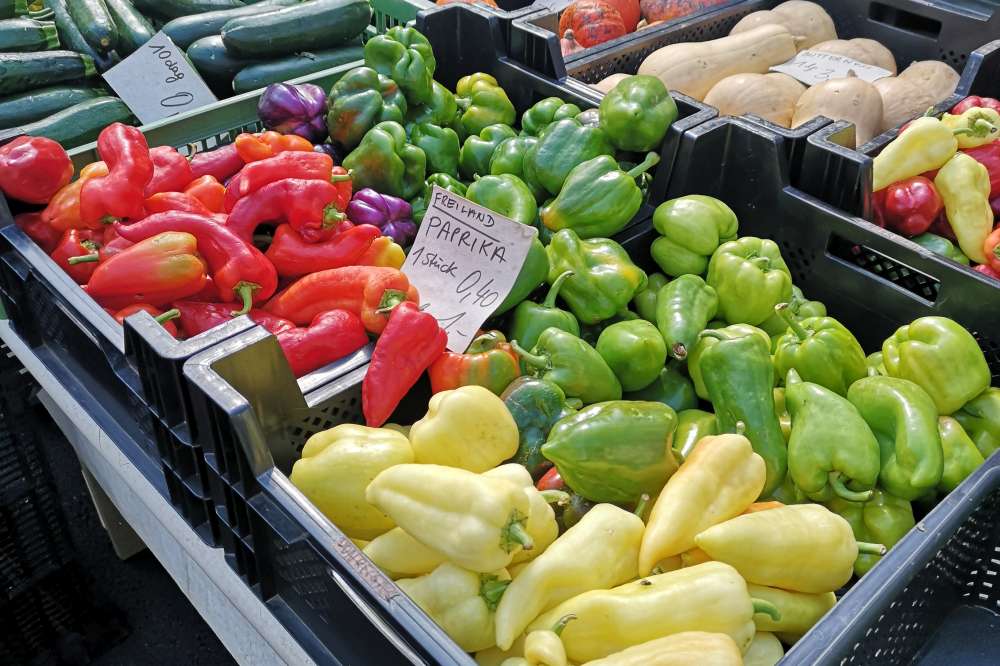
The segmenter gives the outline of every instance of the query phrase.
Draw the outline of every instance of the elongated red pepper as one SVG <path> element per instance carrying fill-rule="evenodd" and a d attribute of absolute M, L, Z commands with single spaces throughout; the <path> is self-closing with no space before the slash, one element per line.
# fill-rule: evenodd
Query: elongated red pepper
<path fill-rule="evenodd" d="M 181 192 L 194 179 L 189 161 L 174 148 L 166 146 L 151 148 L 149 152 L 154 168 L 153 175 L 144 190 L 144 197 L 149 197 L 162 192 Z"/>
<path fill-rule="evenodd" d="M 177 337 L 178 331 L 176 326 L 173 320 L 180 316 L 180 312 L 176 308 L 164 311 L 149 304 L 143 303 L 128 306 L 119 310 L 113 314 L 114 319 L 120 324 L 124 324 L 125 318 L 137 312 L 143 311 L 147 312 L 159 323 L 164 327 L 171 336 Z"/>
<path fill-rule="evenodd" d="M 356 264 L 358 259 L 365 253 L 375 239 L 381 237 L 381 231 L 373 225 L 361 225 L 352 227 L 328 240 L 317 243 L 307 243 L 290 225 L 282 224 L 277 229 L 270 245 L 265 255 L 275 267 L 280 277 L 300 277 L 314 272 Z"/>
<path fill-rule="evenodd" d="M 20 213 L 14 217 L 14 223 L 49 255 L 55 249 L 62 237 L 62 233 L 46 222 L 40 212 Z"/>
<path fill-rule="evenodd" d="M 226 187 L 219 182 L 214 176 L 207 174 L 194 180 L 184 189 L 184 193 L 189 195 L 197 199 L 207 208 L 213 213 L 224 213 L 224 200 L 226 191 Z"/>
<path fill-rule="evenodd" d="M 360 316 L 368 332 L 378 334 L 385 329 L 388 318 L 384 309 L 404 300 L 419 302 L 419 295 L 404 274 L 397 269 L 365 266 L 349 266 L 312 273 L 300 279 L 279 293 L 264 306 L 267 311 L 301 325 L 307 324 L 320 312 L 336 309 L 343 309 Z"/>
<path fill-rule="evenodd" d="M 955 115 L 959 115 L 971 108 L 989 108 L 1000 112 L 1000 100 L 988 97 L 973 96 L 969 96 L 959 102 L 953 106 L 949 113 Z"/>
<path fill-rule="evenodd" d="M 882 226 L 902 235 L 910 237 L 926 232 L 943 209 L 943 203 L 932 182 L 922 176 L 916 176 L 893 184 L 875 194 L 876 216 Z"/>
<path fill-rule="evenodd" d="M 362 348 L 368 343 L 368 337 L 360 318 L 351 312 L 339 309 L 320 313 L 311 321 L 308 327 L 295 328 L 282 331 L 276 334 L 278 341 L 295 376 L 300 377 L 327 364 L 342 358 Z"/>
<path fill-rule="evenodd" d="M 224 183 L 241 169 L 245 163 L 239 154 L 234 144 L 228 144 L 210 151 L 197 153 L 189 160 L 193 178 L 197 179 L 205 175 L 210 175 L 216 178 L 220 183 Z"/>
<path fill-rule="evenodd" d="M 536 484 L 536 488 L 540 491 L 553 490 L 563 490 L 565 487 L 565 483 L 556 467 L 552 467 L 542 476 Z"/>
<path fill-rule="evenodd" d="M 989 174 L 991 186 L 990 199 L 1000 196 L 1000 141 L 995 141 L 978 147 L 969 149 L 962 151 L 969 155 L 982 164 L 987 168 Z"/>
<path fill-rule="evenodd" d="M 232 315 L 237 316 L 249 311 L 253 303 L 266 300 L 274 293 L 277 286 L 277 274 L 273 266 L 251 243 L 244 241 L 211 217 L 180 211 L 170 211 L 151 215 L 140 221 L 129 225 L 116 224 L 117 231 L 124 238 L 137 242 L 167 231 L 187 232 L 195 236 L 199 252 L 204 256 L 211 270 L 211 275 L 223 300 L 238 300 L 244 305 Z"/>
<path fill-rule="evenodd" d="M 54 228 L 61 232 L 71 228 L 89 228 L 98 229 L 106 226 L 99 222 L 88 225 L 81 220 L 80 203 L 80 197 L 83 185 L 87 180 L 108 175 L 107 165 L 102 161 L 85 165 L 81 170 L 78 180 L 70 183 L 59 190 L 52 198 L 41 214 L 43 220 Z"/>
<path fill-rule="evenodd" d="M 284 135 L 274 131 L 267 131 L 257 134 L 243 133 L 236 137 L 234 144 L 239 155 L 247 163 L 262 160 L 287 151 L 298 151 L 309 152 L 313 151 L 313 144 L 303 137 L 292 134 Z"/>
<path fill-rule="evenodd" d="M 255 192 L 264 186 L 282 179 L 291 178 L 311 180 L 331 180 L 334 159 L 324 153 L 293 151 L 288 151 L 265 159 L 249 163 L 226 185 L 225 211 L 230 213 L 238 200 Z"/>
<path fill-rule="evenodd" d="M 172 306 L 179 311 L 179 322 L 181 329 L 187 337 L 192 337 L 233 319 L 231 312 L 240 305 L 232 302 L 227 303 L 203 302 L 188 300 L 174 302 Z M 274 334 L 297 327 L 294 323 L 286 319 L 274 315 L 264 310 L 254 308 L 247 314 L 252 320 Z"/>
<path fill-rule="evenodd" d="M 174 210 L 188 212 L 208 216 L 214 214 L 200 200 L 187 193 L 177 192 L 160 192 L 149 197 L 145 200 L 144 205 L 147 214 L 152 214 Z"/>
<path fill-rule="evenodd" d="M 69 183 L 73 174 L 73 166 L 67 153 L 59 143 L 51 139 L 43 137 L 21 136 L 0 147 L 0 188 L 7 197 L 29 203 L 46 204 L 54 194 Z"/>
<path fill-rule="evenodd" d="M 387 325 L 376 343 L 368 369 L 362 384 L 362 406 L 367 425 L 371 427 L 380 427 L 388 420 L 404 396 L 416 383 L 424 372 L 446 351 L 447 335 L 432 314 L 421 311 L 415 303 L 403 302 L 392 308 Z"/>
<path fill-rule="evenodd" d="M 99 251 L 102 245 L 102 232 L 89 230 L 71 229 L 64 233 L 58 245 L 50 256 L 77 284 L 87 284 L 98 265 Z"/>
<path fill-rule="evenodd" d="M 320 242 L 333 237 L 339 224 L 347 218 L 342 209 L 337 207 L 340 195 L 335 185 L 327 181 L 288 178 L 264 186 L 252 194 L 240 199 L 231 211 L 227 225 L 236 236 L 251 242 L 254 230 L 261 224 L 287 222 L 308 242 Z"/>
<path fill-rule="evenodd" d="M 153 166 L 145 136 L 136 128 L 120 123 L 114 123 L 103 129 L 98 138 L 97 147 L 101 158 L 107 165 L 109 172 L 107 176 L 93 178 L 85 182 L 80 192 L 80 214 L 82 222 L 89 226 L 100 223 L 108 223 L 123 219 L 140 219 L 143 213 L 144 190 L 153 175 Z"/>

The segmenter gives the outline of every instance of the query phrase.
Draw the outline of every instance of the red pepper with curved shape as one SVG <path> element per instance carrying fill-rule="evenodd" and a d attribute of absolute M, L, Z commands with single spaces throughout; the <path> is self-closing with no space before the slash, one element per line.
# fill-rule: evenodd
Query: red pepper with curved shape
<path fill-rule="evenodd" d="M 336 234 L 338 225 L 346 219 L 343 209 L 339 208 L 340 194 L 335 185 L 327 181 L 287 178 L 266 185 L 250 195 L 240 199 L 230 213 L 227 225 L 238 237 L 251 242 L 254 230 L 261 224 L 286 222 L 299 233 L 306 242 L 314 243 L 330 239 Z"/>
<path fill-rule="evenodd" d="M 266 131 L 257 134 L 244 133 L 237 136 L 234 142 L 237 152 L 244 162 L 248 163 L 265 159 L 286 151 L 296 151 L 309 152 L 313 151 L 313 144 L 303 137 L 292 134 L 283 135 L 275 131 Z"/>
<path fill-rule="evenodd" d="M 277 228 L 272 241 L 265 255 L 271 262 L 281 277 L 300 277 L 314 272 L 356 264 L 358 259 L 368 250 L 374 240 L 381 236 L 381 231 L 373 225 L 358 225 L 341 232 L 331 239 L 317 243 L 307 243 L 290 225 L 282 224 Z"/>
<path fill-rule="evenodd" d="M 317 314 L 307 327 L 300 327 L 279 331 L 276 336 L 294 375 L 300 377 L 327 364 L 342 358 L 364 347 L 368 342 L 368 337 L 363 324 L 357 315 L 345 310 L 337 309 Z"/>
<path fill-rule="evenodd" d="M 147 214 L 152 214 L 174 210 L 188 212 L 206 216 L 210 216 L 214 213 L 204 205 L 200 200 L 189 194 L 180 192 L 160 192 L 149 197 L 145 200 L 144 205 Z"/>
<path fill-rule="evenodd" d="M 253 193 L 271 183 L 288 178 L 329 181 L 332 175 L 333 159 L 327 154 L 314 152 L 288 151 L 265 159 L 249 163 L 226 185 L 225 202 L 225 212 L 232 211 L 238 200 Z"/>
<path fill-rule="evenodd" d="M 153 176 L 153 164 L 145 137 L 137 128 L 119 123 L 113 123 L 100 132 L 97 143 L 98 152 L 108 168 L 108 175 L 89 179 L 84 183 L 80 193 L 80 217 L 85 226 L 92 227 L 97 224 L 106 224 L 122 219 L 140 219 L 143 213 L 144 189 Z"/>
<path fill-rule="evenodd" d="M 207 174 L 194 180 L 184 189 L 184 193 L 189 195 L 197 199 L 208 209 L 213 213 L 224 213 L 224 200 L 226 191 L 226 187 L 219 182 L 214 176 Z"/>
<path fill-rule="evenodd" d="M 962 151 L 975 159 L 986 167 L 989 174 L 991 186 L 990 199 L 1000 197 L 1000 141 L 993 141 L 993 142 L 974 148 L 966 149 Z"/>
<path fill-rule="evenodd" d="M 211 217 L 180 211 L 169 211 L 151 215 L 140 221 L 126 226 L 119 223 L 114 226 L 123 238 L 136 242 L 170 231 L 187 232 L 197 239 L 198 250 L 208 263 L 212 277 L 223 300 L 239 300 L 243 307 L 233 312 L 233 317 L 249 312 L 253 303 L 265 301 L 275 292 L 277 285 L 277 274 L 273 266 L 251 243 L 244 241 Z"/>
<path fill-rule="evenodd" d="M 164 311 L 149 304 L 143 303 L 128 306 L 117 311 L 111 316 L 120 324 L 124 325 L 124 319 L 137 312 L 144 311 L 149 313 L 156 321 L 162 325 L 171 336 L 177 337 L 178 331 L 176 326 L 173 320 L 180 316 L 180 312 L 176 308 Z"/>
<path fill-rule="evenodd" d="M 85 166 L 81 171 L 78 179 L 62 188 L 55 194 L 41 213 L 43 220 L 61 233 L 69 228 L 86 228 L 99 229 L 106 226 L 99 222 L 91 225 L 85 224 L 81 221 L 80 204 L 80 196 L 83 185 L 88 180 L 108 175 L 107 165 L 100 161 Z"/>
<path fill-rule="evenodd" d="M 54 250 L 62 238 L 62 233 L 46 222 L 42 216 L 42 211 L 22 213 L 14 217 L 15 224 L 49 255 Z"/>
<path fill-rule="evenodd" d="M 56 141 L 43 137 L 21 136 L 0 147 L 0 188 L 7 197 L 28 203 L 45 204 L 62 188 L 70 182 L 74 171 L 72 163 L 65 149 Z"/>
<path fill-rule="evenodd" d="M 179 311 L 179 324 L 186 337 L 193 337 L 224 323 L 232 320 L 231 312 L 240 305 L 232 302 L 225 303 L 186 300 L 173 302 L 173 307 Z M 264 310 L 253 308 L 248 314 L 251 320 L 260 325 L 273 334 L 296 328 L 294 323 L 286 319 L 274 315 Z"/>
<path fill-rule="evenodd" d="M 151 148 L 149 154 L 154 167 L 152 179 L 145 185 L 144 194 L 147 198 L 161 192 L 180 192 L 194 179 L 189 160 L 172 147 L 166 146 Z"/>
<path fill-rule="evenodd" d="M 933 183 L 923 176 L 916 176 L 892 184 L 875 194 L 876 215 L 880 225 L 907 237 L 915 236 L 927 231 L 943 209 L 943 203 Z"/>
<path fill-rule="evenodd" d="M 194 154 L 190 160 L 190 166 L 193 178 L 197 179 L 206 175 L 210 175 L 216 178 L 222 184 L 242 169 L 245 163 L 239 154 L 234 144 L 228 144 L 212 150 Z"/>
<path fill-rule="evenodd" d="M 102 245 L 103 233 L 91 230 L 71 229 L 64 233 L 59 243 L 50 256 L 78 285 L 87 284 L 97 267 L 100 256 L 99 251 Z"/>

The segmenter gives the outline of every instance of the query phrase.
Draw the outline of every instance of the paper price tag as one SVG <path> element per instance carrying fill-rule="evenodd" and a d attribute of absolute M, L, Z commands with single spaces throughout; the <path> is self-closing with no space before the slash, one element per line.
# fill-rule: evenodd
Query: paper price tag
<path fill-rule="evenodd" d="M 103 78 L 127 105 L 143 124 L 152 122 L 216 102 L 216 98 L 184 55 L 183 50 L 177 47 L 162 30 L 132 54 L 104 73 Z"/>
<path fill-rule="evenodd" d="M 510 292 L 525 261 L 532 241 L 538 235 L 535 228 L 509 219 L 435 185 L 426 213 L 402 269 L 409 279 L 419 290 L 421 303 L 437 320 L 448 336 L 448 348 L 457 352 L 465 352 L 478 329 Z"/>
<path fill-rule="evenodd" d="M 840 55 L 807 50 L 802 50 L 790 61 L 770 67 L 771 71 L 784 73 L 809 86 L 819 84 L 831 79 L 844 78 L 849 76 L 849 72 L 853 72 L 855 76 L 866 81 L 871 82 L 893 75 L 890 71 L 854 60 Z"/>

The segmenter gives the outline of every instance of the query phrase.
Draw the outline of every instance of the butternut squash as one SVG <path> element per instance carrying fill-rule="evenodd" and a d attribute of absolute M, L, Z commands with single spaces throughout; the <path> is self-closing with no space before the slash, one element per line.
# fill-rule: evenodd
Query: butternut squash
<path fill-rule="evenodd" d="M 830 40 L 811 46 L 808 50 L 839 55 L 856 60 L 862 63 L 886 69 L 894 75 L 898 72 L 893 54 L 878 41 L 862 38 L 848 40 Z"/>
<path fill-rule="evenodd" d="M 936 103 L 933 95 L 929 90 L 921 88 L 914 84 L 912 80 L 901 77 L 887 77 L 873 82 L 883 100 L 883 110 L 880 125 L 881 132 L 897 127 L 911 119 L 921 115 Z"/>
<path fill-rule="evenodd" d="M 878 134 L 883 111 L 881 96 L 873 84 L 855 77 L 830 80 L 811 87 L 802 95 L 796 103 L 791 126 L 796 127 L 818 116 L 824 116 L 832 120 L 845 120 L 854 123 L 856 134 L 856 146 L 862 145 Z"/>
<path fill-rule="evenodd" d="M 679 91 L 701 101 L 714 85 L 728 76 L 743 73 L 766 73 L 771 66 L 790 60 L 796 54 L 795 41 L 790 31 L 780 25 L 763 25 L 749 31 L 710 41 L 674 44 L 668 45 L 650 54 L 639 66 L 638 73 L 656 76 L 670 89 Z"/>
<path fill-rule="evenodd" d="M 621 81 L 630 75 L 622 73 L 617 73 L 609 76 L 596 83 L 590 85 L 592 87 L 606 94 Z"/>
<path fill-rule="evenodd" d="M 790 127 L 796 101 L 805 92 L 806 87 L 791 77 L 780 73 L 759 74 L 755 73 L 731 75 L 718 82 L 705 97 L 704 102 L 718 109 L 720 115 L 739 116 L 745 114 L 753 114 L 784 127 Z"/>
<path fill-rule="evenodd" d="M 960 75 L 949 65 L 943 62 L 934 60 L 927 60 L 923 61 L 915 61 L 899 74 L 899 77 L 912 82 L 919 88 L 926 90 L 934 99 L 933 104 L 943 101 L 953 94 L 960 80 Z"/>
<path fill-rule="evenodd" d="M 832 19 L 823 8 L 815 3 L 802 0 L 790 0 L 777 5 L 773 10 L 764 10 L 750 13 L 738 22 L 731 31 L 730 35 L 745 33 L 763 25 L 780 25 L 786 27 L 795 38 L 797 50 L 802 50 L 822 42 L 837 39 L 837 33 Z"/>

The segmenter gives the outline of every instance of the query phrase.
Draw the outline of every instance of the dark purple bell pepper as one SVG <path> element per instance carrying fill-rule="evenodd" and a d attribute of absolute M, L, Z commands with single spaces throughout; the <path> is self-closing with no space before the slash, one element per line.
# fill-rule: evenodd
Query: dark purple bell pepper
<path fill-rule="evenodd" d="M 327 137 L 326 116 L 326 94 L 320 86 L 313 84 L 278 83 L 268 85 L 261 97 L 257 109 L 258 115 L 266 129 L 280 132 L 284 134 L 294 133 L 316 143 L 323 141 Z"/>
<path fill-rule="evenodd" d="M 393 196 L 381 194 L 370 188 L 364 188 L 355 193 L 346 210 L 347 218 L 356 225 L 369 224 L 379 228 L 383 235 L 392 237 L 395 242 L 402 246 L 408 245 L 415 237 L 417 228 L 412 219 L 412 207 L 406 200 Z"/>

